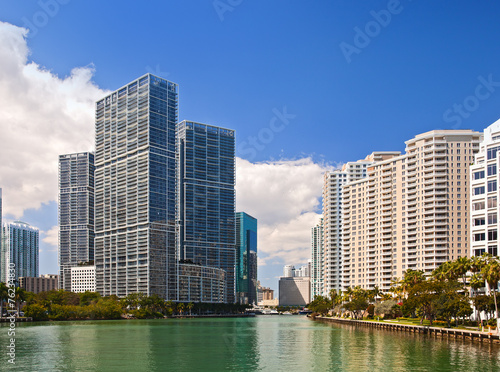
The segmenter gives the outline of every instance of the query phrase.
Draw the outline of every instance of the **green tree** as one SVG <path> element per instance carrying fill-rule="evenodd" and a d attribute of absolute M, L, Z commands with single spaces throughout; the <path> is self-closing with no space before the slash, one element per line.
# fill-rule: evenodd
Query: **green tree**
<path fill-rule="evenodd" d="M 497 332 L 500 332 L 500 322 L 497 303 L 496 298 L 496 292 L 500 278 L 500 264 L 497 258 L 491 258 L 483 268 L 482 273 L 485 280 L 488 284 L 493 293 L 495 308 L 495 316 L 497 320 Z"/>
<path fill-rule="evenodd" d="M 3 305 L 6 300 L 8 300 L 9 296 L 8 295 L 8 289 L 9 287 L 3 282 L 1 282 L 0 285 L 0 319 L 3 315 Z M 0 228 L 1 230 L 1 225 Z"/>
<path fill-rule="evenodd" d="M 27 305 L 24 309 L 25 315 L 26 317 L 30 317 L 34 320 L 37 321 L 46 320 L 48 319 L 47 310 L 46 308 L 39 304 L 35 303 Z"/>

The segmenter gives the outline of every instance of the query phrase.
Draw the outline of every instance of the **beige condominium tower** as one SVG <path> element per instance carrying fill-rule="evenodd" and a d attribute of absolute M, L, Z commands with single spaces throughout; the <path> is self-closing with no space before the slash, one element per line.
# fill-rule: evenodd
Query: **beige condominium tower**
<path fill-rule="evenodd" d="M 342 243 L 343 247 L 342 270 L 342 288 L 358 286 L 369 289 L 377 286 L 383 291 L 389 290 L 392 279 L 402 277 L 407 269 L 422 270 L 428 275 L 443 262 L 469 255 L 470 243 L 468 238 L 470 213 L 468 213 L 469 187 L 469 166 L 478 150 L 482 134 L 471 130 L 436 130 L 421 134 L 406 142 L 406 153 L 375 163 L 368 167 L 366 177 L 343 186 Z"/>

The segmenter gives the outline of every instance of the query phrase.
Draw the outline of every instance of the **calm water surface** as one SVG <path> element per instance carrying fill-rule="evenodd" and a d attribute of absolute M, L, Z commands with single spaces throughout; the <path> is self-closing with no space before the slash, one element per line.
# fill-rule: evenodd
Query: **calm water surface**
<path fill-rule="evenodd" d="M 259 316 L 255 318 L 189 319 L 39 323 L 16 325 L 16 366 L 8 365 L 6 351 L 9 339 L 6 325 L 0 326 L 0 343 L 2 347 L 0 358 L 0 370 L 31 371 L 285 371 L 293 372 L 326 371 L 500 371 L 500 345 L 484 345 L 458 340 L 436 340 L 425 335 L 417 335 L 313 322 L 302 316 Z"/>

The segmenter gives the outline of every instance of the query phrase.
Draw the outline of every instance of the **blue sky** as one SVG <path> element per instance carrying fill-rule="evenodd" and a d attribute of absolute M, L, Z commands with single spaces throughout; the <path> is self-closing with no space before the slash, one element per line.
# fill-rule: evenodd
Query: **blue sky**
<path fill-rule="evenodd" d="M 312 2 L 244 0 L 150 1 L 146 4 L 133 1 L 105 1 L 43 0 L 35 1 L 0 1 L 0 21 L 31 28 L 27 43 L 31 53 L 29 59 L 64 80 L 74 68 L 92 65 L 94 70 L 92 81 L 102 90 L 113 90 L 149 71 L 178 83 L 180 87 L 180 118 L 236 129 L 239 156 L 254 163 L 309 158 L 316 164 L 336 164 L 361 158 L 375 150 L 404 150 L 404 141 L 427 130 L 456 128 L 481 130 L 500 117 L 499 13 L 500 4 L 493 1 L 478 2 L 459 0 L 452 3 L 427 0 L 376 1 L 320 0 Z M 40 200 L 46 206 L 28 211 L 22 217 L 46 231 L 57 222 L 56 203 L 52 200 Z M 282 257 L 259 267 L 263 283 L 276 288 L 276 279 L 285 263 L 300 264 L 304 262 L 288 262 Z M 55 251 L 47 250 L 41 262 L 41 272 L 54 270 Z M 319 205 L 314 205 L 305 212 L 319 213 Z M 341 45 L 353 52 L 347 56 Z"/>

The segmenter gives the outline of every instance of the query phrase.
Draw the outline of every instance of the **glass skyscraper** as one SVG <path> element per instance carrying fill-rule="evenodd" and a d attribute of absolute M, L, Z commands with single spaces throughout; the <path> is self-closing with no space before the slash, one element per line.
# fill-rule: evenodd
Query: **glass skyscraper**
<path fill-rule="evenodd" d="M 71 267 L 94 260 L 94 154 L 88 152 L 62 155 L 59 156 L 59 267 L 60 272 L 59 279 L 59 288 L 71 291 Z"/>
<path fill-rule="evenodd" d="M 14 280 L 17 282 L 19 277 L 38 277 L 39 273 L 39 230 L 26 223 L 20 221 L 16 221 L 12 223 L 5 223 L 3 226 L 3 240 L 0 258 L 0 264 L 2 268 L 2 277 L 0 281 L 7 283 L 9 281 L 7 276 L 10 268 L 15 270 Z"/>
<path fill-rule="evenodd" d="M 236 292 L 240 303 L 257 303 L 257 219 L 243 212 L 238 212 L 236 215 L 236 263 L 237 271 Z"/>
<path fill-rule="evenodd" d="M 95 235 L 96 290 L 103 295 L 125 296 L 130 293 L 141 292 L 148 295 L 157 294 L 165 299 L 177 300 L 175 233 L 175 144 L 178 103 L 178 85 L 150 74 L 146 75 L 111 93 L 96 103 L 95 203 Z"/>
<path fill-rule="evenodd" d="M 183 121 L 177 125 L 177 213 L 178 235 L 177 245 L 180 262 L 218 268 L 226 270 L 226 298 L 224 302 L 232 303 L 236 302 L 235 293 L 236 288 L 235 275 L 236 256 L 235 251 L 235 139 L 233 130 L 226 129 L 198 123 Z"/>

